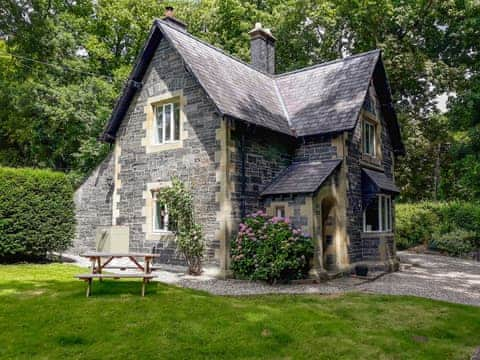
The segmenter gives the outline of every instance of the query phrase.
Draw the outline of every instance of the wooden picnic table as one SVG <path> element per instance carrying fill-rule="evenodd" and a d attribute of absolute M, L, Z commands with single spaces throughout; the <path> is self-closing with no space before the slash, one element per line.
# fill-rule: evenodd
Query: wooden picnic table
<path fill-rule="evenodd" d="M 103 269 L 114 259 L 119 258 L 127 258 L 140 270 L 146 274 L 150 274 L 152 270 L 151 264 L 154 258 L 160 256 L 159 254 L 145 253 L 121 253 L 99 252 L 90 252 L 79 255 L 83 257 L 89 258 L 92 265 L 91 268 L 91 274 L 101 274 Z M 143 258 L 144 262 L 144 265 L 141 265 L 137 260 L 137 258 Z M 106 260 L 102 263 L 102 258 L 106 258 Z"/>
<path fill-rule="evenodd" d="M 142 288 L 141 295 L 145 296 L 145 284 L 157 276 L 151 274 L 152 270 L 151 263 L 155 257 L 159 257 L 159 254 L 143 253 L 120 253 L 98 252 L 83 253 L 80 256 L 90 259 L 91 265 L 91 274 L 82 274 L 75 276 L 79 279 L 88 282 L 86 296 L 90 297 L 93 279 L 97 279 L 100 281 L 105 278 L 119 279 L 124 278 L 142 278 Z M 102 274 L 102 270 L 115 258 L 128 258 L 142 273 L 126 274 Z M 144 258 L 144 265 L 140 264 L 137 260 L 139 258 Z M 120 269 L 125 269 L 125 267 L 121 265 Z M 102 259 L 106 259 L 103 263 Z"/>

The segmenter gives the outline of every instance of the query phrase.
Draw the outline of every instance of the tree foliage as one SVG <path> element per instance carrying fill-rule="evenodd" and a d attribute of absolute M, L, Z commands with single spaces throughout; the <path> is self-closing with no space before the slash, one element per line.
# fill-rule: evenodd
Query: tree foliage
<path fill-rule="evenodd" d="M 159 2 L 148 0 L 21 0 L 5 0 L 0 7 L 0 34 L 9 35 L 8 40 L 0 43 L 0 163 L 17 166 L 24 165 L 53 168 L 85 174 L 103 157 L 108 149 L 96 141 L 147 35 L 153 19 L 162 16 L 164 5 L 173 5 L 179 18 L 187 22 L 191 33 L 245 60 L 249 60 L 249 30 L 259 21 L 271 29 L 276 37 L 277 73 L 381 47 L 406 145 L 407 155 L 399 161 L 399 182 L 402 187 L 404 199 L 463 198 L 480 196 L 478 148 L 480 93 L 480 5 L 474 0 L 214 0 L 191 1 L 179 0 Z M 451 94 L 447 113 L 440 114 L 436 105 L 437 95 Z"/>

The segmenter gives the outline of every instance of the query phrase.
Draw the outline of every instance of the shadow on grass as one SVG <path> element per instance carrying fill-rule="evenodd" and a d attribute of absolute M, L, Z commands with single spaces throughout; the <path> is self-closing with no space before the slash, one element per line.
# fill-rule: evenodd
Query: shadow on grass
<path fill-rule="evenodd" d="M 86 297 L 86 292 L 87 282 L 73 279 L 72 281 L 41 280 L 31 281 L 10 281 L 0 283 L 0 298 L 5 297 L 20 297 L 25 298 L 39 296 L 53 296 L 61 298 Z M 141 292 L 142 282 L 130 280 L 113 280 L 109 279 L 101 281 L 94 280 L 92 286 L 92 293 L 91 297 L 106 297 L 126 295 L 132 295 L 141 297 Z M 146 285 L 145 296 L 156 296 L 165 293 L 169 293 L 173 291 L 182 291 L 182 289 L 173 287 L 157 282 L 151 282 Z"/>

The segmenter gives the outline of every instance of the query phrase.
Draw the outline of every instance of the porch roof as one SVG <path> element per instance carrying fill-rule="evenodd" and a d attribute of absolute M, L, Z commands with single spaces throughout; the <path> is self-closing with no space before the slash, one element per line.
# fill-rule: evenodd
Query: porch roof
<path fill-rule="evenodd" d="M 286 194 L 301 193 L 312 193 L 318 190 L 319 188 L 340 164 L 342 160 L 327 160 L 329 161 L 307 162 L 297 162 L 292 164 L 286 169 L 270 184 L 265 188 L 261 194 L 261 196 Z"/>

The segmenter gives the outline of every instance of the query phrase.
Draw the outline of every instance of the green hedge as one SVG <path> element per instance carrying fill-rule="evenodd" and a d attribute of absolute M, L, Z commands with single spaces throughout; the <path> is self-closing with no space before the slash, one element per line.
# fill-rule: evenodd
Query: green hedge
<path fill-rule="evenodd" d="M 396 204 L 396 229 L 395 227 L 397 247 L 403 249 L 415 246 L 420 244 L 424 244 L 431 248 L 440 250 L 452 255 L 459 256 L 466 255 L 478 248 L 480 237 L 480 203 L 453 201 L 451 202 L 423 202 L 411 204 Z"/>
<path fill-rule="evenodd" d="M 74 215 L 73 190 L 71 183 L 63 173 L 44 170 L 0 168 L 0 261 L 40 259 L 45 258 L 48 253 L 55 251 L 59 252 L 63 251 L 71 245 L 74 233 L 75 220 Z"/>

